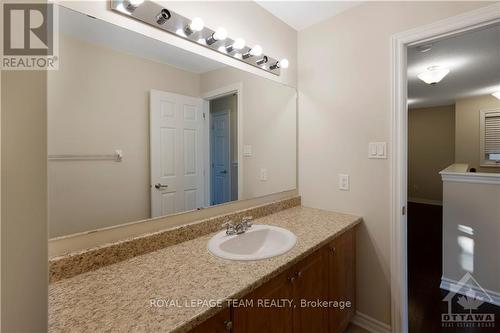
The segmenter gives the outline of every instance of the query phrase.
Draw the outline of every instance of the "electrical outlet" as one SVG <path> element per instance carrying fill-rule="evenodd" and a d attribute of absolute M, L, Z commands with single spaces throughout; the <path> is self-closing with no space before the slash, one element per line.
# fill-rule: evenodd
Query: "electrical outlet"
<path fill-rule="evenodd" d="M 268 177 L 267 173 L 267 169 L 265 168 L 261 168 L 260 173 L 260 180 L 263 181 L 267 181 L 267 177 Z"/>
<path fill-rule="evenodd" d="M 349 175 L 345 174 L 340 174 L 338 175 L 339 179 L 339 189 L 345 191 L 349 191 L 350 187 L 349 182 Z"/>

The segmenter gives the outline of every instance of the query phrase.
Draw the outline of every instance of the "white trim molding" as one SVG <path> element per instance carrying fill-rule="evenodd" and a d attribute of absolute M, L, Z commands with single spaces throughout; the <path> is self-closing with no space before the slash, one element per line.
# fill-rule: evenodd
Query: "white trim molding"
<path fill-rule="evenodd" d="M 478 287 L 473 285 L 467 284 L 467 287 L 473 290 L 476 294 L 476 296 L 482 299 L 487 300 L 486 302 L 500 307 L 500 293 L 490 290 Z M 452 279 L 447 278 L 443 276 L 441 280 L 440 288 L 447 291 L 455 293 L 460 293 L 455 286 L 460 285 L 460 282 Z"/>
<path fill-rule="evenodd" d="M 390 333 L 391 329 L 390 325 L 379 321 L 363 313 L 356 311 L 356 312 L 351 321 L 355 325 L 360 327 L 372 333 Z"/>
<path fill-rule="evenodd" d="M 391 161 L 391 268 L 390 278 L 391 282 L 391 297 L 392 333 L 403 333 L 408 332 L 408 301 L 407 297 L 406 216 L 404 207 L 407 203 L 407 119 L 407 103 L 406 50 L 408 46 L 431 41 L 500 22 L 500 2 L 485 7 L 400 33 L 392 36 L 391 41 L 391 141 L 393 145 L 393 153 L 390 157 Z"/>

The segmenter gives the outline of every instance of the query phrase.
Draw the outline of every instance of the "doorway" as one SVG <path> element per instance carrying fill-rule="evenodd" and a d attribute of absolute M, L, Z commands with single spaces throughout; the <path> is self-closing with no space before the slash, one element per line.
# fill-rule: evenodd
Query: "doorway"
<path fill-rule="evenodd" d="M 500 21 L 500 12 L 498 3 L 487 7 L 402 33 L 393 36 L 391 40 L 392 50 L 392 131 L 393 153 L 391 157 L 391 176 L 392 180 L 391 185 L 392 206 L 391 211 L 391 275 L 392 311 L 392 332 L 409 332 L 408 319 L 409 311 L 408 288 L 407 225 L 408 197 L 407 174 L 408 152 L 408 115 L 407 110 L 408 106 L 407 85 L 408 79 L 406 58 L 408 47 L 430 43 L 448 37 L 471 31 L 491 25 Z M 420 243 L 420 247 L 425 247 L 426 243 Z"/>
<path fill-rule="evenodd" d="M 210 156 L 210 204 L 215 205 L 225 203 L 231 201 L 238 200 L 238 96 L 236 92 L 209 100 L 209 124 Z"/>

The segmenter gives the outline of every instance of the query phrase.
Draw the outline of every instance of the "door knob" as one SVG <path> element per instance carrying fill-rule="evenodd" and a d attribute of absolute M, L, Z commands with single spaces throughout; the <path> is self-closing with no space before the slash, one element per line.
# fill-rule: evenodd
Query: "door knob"
<path fill-rule="evenodd" d="M 169 185 L 165 185 L 163 184 L 158 183 L 153 186 L 157 189 L 167 188 L 168 186 Z"/>

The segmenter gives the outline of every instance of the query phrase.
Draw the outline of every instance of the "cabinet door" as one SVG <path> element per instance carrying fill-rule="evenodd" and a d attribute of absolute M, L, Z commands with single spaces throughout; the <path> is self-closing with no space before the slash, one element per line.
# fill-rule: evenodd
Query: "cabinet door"
<path fill-rule="evenodd" d="M 330 319 L 329 321 L 330 325 L 329 332 L 338 333 L 344 332 L 350 320 L 354 314 L 355 308 L 355 230 L 348 230 L 330 243 L 328 247 L 329 265 L 329 298 L 333 301 L 351 301 L 351 307 L 342 309 L 340 308 L 330 308 Z"/>
<path fill-rule="evenodd" d="M 328 300 L 328 255 L 324 248 L 319 250 L 296 265 L 296 278 L 293 283 L 294 289 L 294 294 L 296 307 L 293 314 L 294 324 L 294 333 L 302 333 L 315 332 L 319 333 L 328 331 L 328 309 L 324 307 L 320 306 L 319 302 Z"/>
<path fill-rule="evenodd" d="M 278 307 L 266 307 L 258 303 L 262 300 L 274 300 L 278 302 L 282 300 L 292 300 L 291 271 L 286 271 L 243 298 L 241 303 L 246 303 L 253 302 L 253 307 L 232 306 L 233 333 L 288 333 L 292 332 L 292 306 Z"/>
<path fill-rule="evenodd" d="M 211 318 L 207 320 L 201 324 L 188 332 L 190 333 L 230 333 L 230 309 L 226 308 Z"/>

